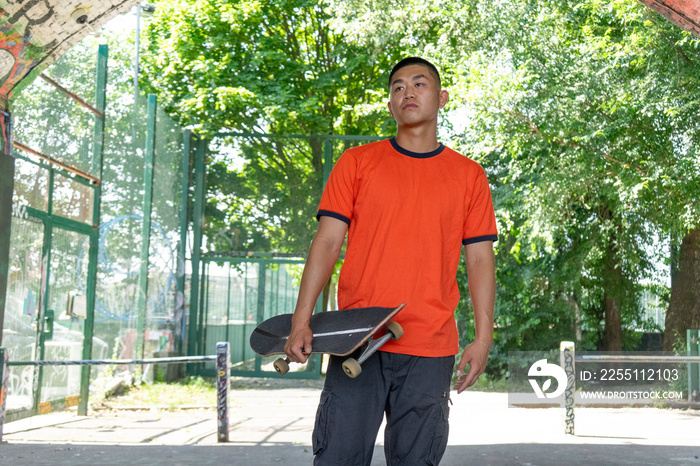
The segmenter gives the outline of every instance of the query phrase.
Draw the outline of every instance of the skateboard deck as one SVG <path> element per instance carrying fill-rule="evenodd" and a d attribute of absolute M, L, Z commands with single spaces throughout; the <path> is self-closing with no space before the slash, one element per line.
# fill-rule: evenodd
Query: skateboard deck
<path fill-rule="evenodd" d="M 369 341 L 373 336 L 387 325 L 390 321 L 406 304 L 402 304 L 396 308 L 372 307 L 333 311 L 315 314 L 311 317 L 310 326 L 313 333 L 312 354 L 326 353 L 338 356 L 348 356 Z M 250 347 L 258 354 L 265 356 L 284 354 L 284 346 L 290 334 L 292 314 L 283 314 L 268 319 L 261 323 L 252 333 L 250 339 Z"/>

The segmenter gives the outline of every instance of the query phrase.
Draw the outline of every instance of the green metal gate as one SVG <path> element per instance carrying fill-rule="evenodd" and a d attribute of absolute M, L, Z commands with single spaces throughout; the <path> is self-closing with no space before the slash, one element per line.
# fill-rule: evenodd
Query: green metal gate
<path fill-rule="evenodd" d="M 75 124 L 82 127 L 82 141 L 68 142 L 68 147 L 78 147 L 75 164 L 65 163 L 51 155 L 44 154 L 15 140 L 15 188 L 13 194 L 13 220 L 11 229 L 7 301 L 5 310 L 4 345 L 12 361 L 44 359 L 61 360 L 87 359 L 93 355 L 94 296 L 99 234 L 102 162 L 106 100 L 107 46 L 98 46 L 95 74 L 95 106 L 91 108 L 91 114 Z M 86 414 L 90 368 L 74 366 L 49 367 L 16 366 L 9 370 L 7 421 L 77 405 L 81 414 Z"/>
<path fill-rule="evenodd" d="M 251 333 L 260 322 L 273 316 L 293 312 L 296 304 L 302 270 L 305 259 L 300 257 L 273 257 L 262 254 L 252 254 L 244 257 L 203 256 L 202 260 L 200 310 L 197 330 L 198 354 L 214 354 L 217 341 L 229 341 L 231 350 L 232 375 L 262 377 L 278 376 L 271 364 L 278 356 L 264 358 L 254 353 L 248 344 Z M 305 366 L 295 366 L 284 378 L 320 378 L 321 362 L 319 355 L 313 355 Z M 207 363 L 198 371 L 204 375 L 213 375 L 214 363 Z M 316 313 L 321 311 L 320 299 L 316 306 Z"/>
<path fill-rule="evenodd" d="M 95 194 L 95 186 L 76 177 L 72 179 L 51 165 L 43 166 L 18 160 L 18 172 L 32 171 L 40 178 L 47 177 L 48 193 L 45 210 L 23 204 L 21 199 L 17 199 L 12 229 L 7 317 L 5 328 L 5 345 L 9 348 L 13 361 L 40 359 L 63 360 L 83 359 L 85 341 L 91 339 L 92 319 L 85 290 L 90 288 L 90 270 L 95 270 L 97 258 L 96 248 L 98 231 L 92 224 Z M 82 382 L 82 369 L 77 366 L 38 367 L 22 366 L 10 370 L 10 395 L 20 397 L 10 404 L 18 417 L 28 414 L 40 414 L 59 408 L 77 405 L 81 401 L 82 385 L 88 383 L 87 378 Z M 67 198 L 55 192 L 62 189 L 72 198 L 80 200 L 75 203 L 63 203 Z M 14 418 L 11 411 L 7 419 Z"/>
<path fill-rule="evenodd" d="M 228 341 L 231 347 L 232 375 L 276 377 L 277 373 L 271 365 L 277 357 L 264 358 L 255 355 L 249 347 L 249 337 L 254 328 L 266 318 L 294 311 L 305 257 L 301 250 L 306 250 L 313 234 L 313 216 L 334 163 L 343 151 L 358 144 L 384 139 L 383 137 L 350 135 L 285 135 L 223 132 L 210 141 L 201 139 L 196 141 L 193 181 L 194 191 L 192 222 L 191 290 L 188 316 L 187 355 L 213 354 L 217 341 Z M 262 157 L 274 149 L 276 154 L 284 153 L 289 160 L 304 153 L 323 165 L 305 168 L 309 172 L 289 174 L 284 179 L 297 190 L 279 193 L 280 199 L 299 201 L 279 208 L 290 209 L 286 223 L 273 226 L 286 231 L 281 242 L 273 245 L 275 253 L 259 249 L 240 251 L 239 247 L 248 247 L 232 236 L 227 226 L 218 231 L 205 216 L 205 206 L 215 205 L 208 196 L 205 179 L 207 163 L 220 162 L 216 176 L 221 176 L 221 160 L 231 163 L 230 154 L 238 154 L 239 162 L 247 157 Z M 321 370 L 321 359 L 314 355 L 306 366 L 295 366 L 285 377 L 318 378 Z M 229 210 L 246 209 L 246 203 L 260 209 L 269 204 L 263 193 L 258 196 L 241 193 L 242 204 L 229 206 Z M 276 213 L 265 218 L 253 215 L 236 228 L 262 230 L 271 225 L 260 225 L 267 222 L 274 224 Z M 214 364 L 190 366 L 187 372 L 214 375 Z M 323 297 L 319 297 L 315 312 L 323 312 Z M 239 171 L 231 178 L 244 177 L 244 173 Z M 329 296 L 327 301 L 332 309 L 334 299 Z"/>

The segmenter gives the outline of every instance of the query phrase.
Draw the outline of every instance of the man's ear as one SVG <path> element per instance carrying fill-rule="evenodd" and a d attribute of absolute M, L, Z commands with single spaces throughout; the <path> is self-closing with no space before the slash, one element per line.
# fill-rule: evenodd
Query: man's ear
<path fill-rule="evenodd" d="M 447 103 L 449 100 L 449 93 L 446 89 L 441 89 L 439 95 L 439 108 L 443 108 Z"/>
<path fill-rule="evenodd" d="M 388 101 L 387 104 L 388 109 L 391 116 L 394 117 L 391 105 L 391 101 Z"/>

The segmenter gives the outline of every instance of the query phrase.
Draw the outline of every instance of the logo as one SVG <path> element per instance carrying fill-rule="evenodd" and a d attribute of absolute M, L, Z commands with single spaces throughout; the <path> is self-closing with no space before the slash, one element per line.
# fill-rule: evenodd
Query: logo
<path fill-rule="evenodd" d="M 544 382 L 541 388 L 536 379 L 532 378 L 528 379 L 534 391 L 538 398 L 555 398 L 563 394 L 566 388 L 567 378 L 565 371 L 559 365 L 553 364 L 549 364 L 546 359 L 541 359 L 533 364 L 528 371 L 528 377 L 548 377 Z M 552 392 L 546 392 L 550 389 L 552 380 L 551 377 L 555 378 L 557 382 L 556 390 Z"/>

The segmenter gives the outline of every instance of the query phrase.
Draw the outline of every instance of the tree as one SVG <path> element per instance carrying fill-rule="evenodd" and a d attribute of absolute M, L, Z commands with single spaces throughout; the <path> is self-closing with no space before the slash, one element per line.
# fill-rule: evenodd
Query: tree
<path fill-rule="evenodd" d="M 325 3 L 306 0 L 289 0 L 268 3 L 231 0 L 170 0 L 159 4 L 157 14 L 148 29 L 148 44 L 144 60 L 144 84 L 159 95 L 171 114 L 207 138 L 218 137 L 222 146 L 232 147 L 243 167 L 232 168 L 235 159 L 221 151 L 209 158 L 207 177 L 209 196 L 207 207 L 207 233 L 211 247 L 217 250 L 272 250 L 301 253 L 307 251 L 314 229 L 313 222 L 322 187 L 324 149 L 322 135 L 347 134 L 381 135 L 393 124 L 384 105 L 385 80 L 398 52 L 372 54 L 331 29 Z M 304 135 L 307 139 L 292 139 L 291 135 Z"/>
<path fill-rule="evenodd" d="M 523 27 L 521 35 L 516 34 L 508 50 L 518 50 L 517 43 L 529 46 L 511 55 L 512 67 L 525 77 L 525 94 L 515 105 L 499 106 L 505 116 L 521 126 L 520 134 L 554 149 L 555 158 L 544 160 L 546 188 L 534 197 L 550 207 L 549 216 L 556 223 L 562 222 L 572 207 L 580 206 L 598 216 L 599 231 L 608 233 L 591 250 L 602 249 L 604 261 L 593 275 L 601 278 L 606 325 L 603 335 L 604 349 L 621 349 L 619 331 L 623 322 L 630 325 L 630 318 L 620 321 L 622 308 L 635 305 L 630 300 L 634 284 L 649 276 L 651 269 L 645 246 L 652 244 L 654 236 L 677 226 L 679 217 L 683 219 L 686 228 L 696 222 L 697 174 L 686 169 L 698 161 L 696 145 L 688 143 L 696 132 L 696 122 L 678 114 L 696 107 L 696 93 L 686 85 L 697 77 L 697 39 L 664 22 L 641 5 L 617 2 L 603 8 L 591 1 L 576 8 L 566 4 L 543 5 L 525 19 L 546 18 L 535 31 Z M 575 176 L 561 183 L 557 172 L 562 169 Z"/>
<path fill-rule="evenodd" d="M 651 278 L 656 253 L 647 250 L 672 229 L 692 231 L 698 220 L 697 134 L 697 79 L 700 60 L 698 39 L 668 23 L 642 5 L 629 2 L 558 2 L 525 0 L 503 3 L 476 1 L 450 5 L 445 2 L 432 3 L 427 14 L 403 25 L 403 30 L 387 27 L 399 6 L 394 0 L 387 0 L 363 7 L 363 2 L 336 2 L 333 6 L 356 39 L 377 47 L 377 37 L 393 40 L 398 35 L 441 60 L 453 77 L 457 107 L 470 118 L 462 135 L 464 152 L 484 164 L 493 185 L 501 237 L 498 247 L 499 307 L 496 320 L 502 329 L 514 325 L 526 331 L 544 321 L 561 336 L 573 319 L 601 333 L 603 349 L 623 349 L 624 329 L 640 323 L 637 295 L 644 280 Z M 531 305 L 522 301 L 525 293 L 550 297 Z M 440 30 L 438 43 L 425 42 L 424 31 Z M 544 275 L 541 280 L 532 280 L 533 269 Z M 541 315 L 557 311 L 549 320 Z"/>

